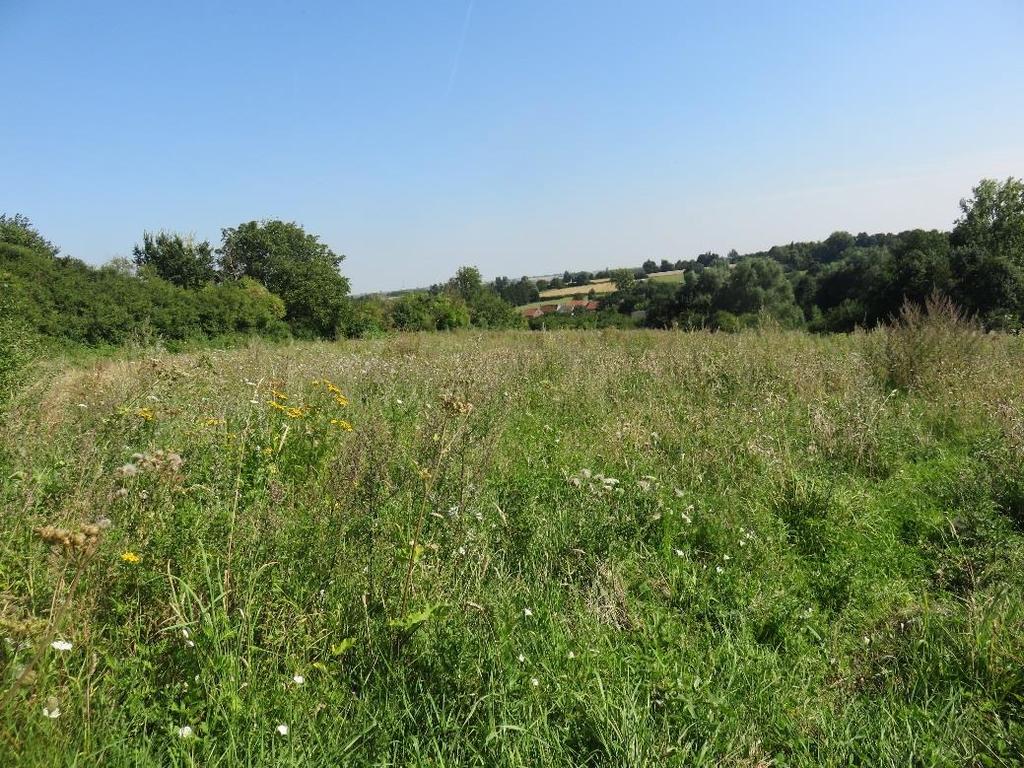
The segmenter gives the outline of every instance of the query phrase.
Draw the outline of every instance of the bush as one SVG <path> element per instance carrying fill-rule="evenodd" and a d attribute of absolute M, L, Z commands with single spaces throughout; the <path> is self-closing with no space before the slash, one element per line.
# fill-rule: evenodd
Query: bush
<path fill-rule="evenodd" d="M 895 324 L 883 330 L 881 347 L 875 353 L 876 366 L 886 387 L 903 391 L 935 388 L 959 373 L 971 368 L 978 358 L 981 329 L 976 321 L 965 316 L 949 298 L 934 293 L 922 307 L 912 302 L 905 303 Z"/>

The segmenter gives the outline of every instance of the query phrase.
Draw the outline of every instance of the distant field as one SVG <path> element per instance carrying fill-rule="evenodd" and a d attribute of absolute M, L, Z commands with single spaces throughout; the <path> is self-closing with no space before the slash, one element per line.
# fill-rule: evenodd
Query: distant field
<path fill-rule="evenodd" d="M 592 281 L 584 286 L 567 287 L 558 289 L 551 289 L 540 292 L 541 299 L 563 298 L 577 296 L 587 296 L 592 289 L 597 294 L 602 294 L 611 293 L 616 290 L 615 285 L 610 279 Z"/>
<path fill-rule="evenodd" d="M 657 282 L 682 282 L 684 278 L 686 270 L 676 270 L 670 271 L 650 274 L 647 279 Z"/>
<path fill-rule="evenodd" d="M 64 766 L 808 766 L 1019 766 L 1024 746 L 1024 350 L 1021 338 L 978 334 L 939 324 L 826 338 L 767 330 L 741 335 L 665 332 L 434 333 L 354 342 L 267 345 L 181 355 L 143 349 L 127 359 L 45 364 L 0 420 L 0 765 L 21 768 Z"/>

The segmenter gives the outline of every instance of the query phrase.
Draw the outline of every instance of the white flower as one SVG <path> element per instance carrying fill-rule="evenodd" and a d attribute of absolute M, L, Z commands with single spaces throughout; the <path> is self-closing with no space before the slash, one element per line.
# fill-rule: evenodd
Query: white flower
<path fill-rule="evenodd" d="M 182 739 L 186 739 L 190 738 L 194 735 L 193 730 L 191 726 L 185 725 L 186 726 L 179 727 L 177 731 L 178 737 Z"/>
<path fill-rule="evenodd" d="M 527 617 L 532 617 L 533 613 L 531 608 L 527 607 L 528 608 L 524 608 L 524 616 Z"/>
<path fill-rule="evenodd" d="M 517 658 L 520 663 L 525 663 L 526 659 L 526 657 L 521 653 L 520 653 Z"/>
<path fill-rule="evenodd" d="M 535 687 L 539 686 L 539 682 L 538 678 L 534 677 L 532 678 L 531 679 L 531 684 L 534 688 Z"/>
<path fill-rule="evenodd" d="M 726 561 L 732 560 L 731 559 L 731 557 L 727 554 L 723 556 L 723 560 Z"/>
<path fill-rule="evenodd" d="M 568 658 L 571 659 L 575 659 L 576 657 L 574 651 L 569 651 L 568 654 Z"/>
<path fill-rule="evenodd" d="M 682 558 L 685 554 L 683 550 L 676 548 L 674 550 L 673 548 L 673 553 L 678 557 Z"/>
<path fill-rule="evenodd" d="M 47 701 L 47 706 L 43 707 L 42 712 L 45 717 L 52 719 L 60 718 L 61 712 L 59 706 L 53 699 Z"/>
<path fill-rule="evenodd" d="M 78 407 L 82 409 L 87 409 L 88 407 L 89 406 L 85 403 L 80 403 L 79 402 Z"/>
<path fill-rule="evenodd" d="M 70 651 L 73 646 L 71 642 L 64 640 L 56 640 L 51 643 L 51 647 L 55 650 L 62 652 Z"/>
<path fill-rule="evenodd" d="M 292 679 L 295 685 L 303 685 L 305 681 L 305 677 L 299 674 L 295 674 Z"/>
<path fill-rule="evenodd" d="M 278 724 L 275 729 L 278 734 L 282 736 L 287 736 L 289 733 L 289 729 L 288 725 L 284 724 Z"/>
<path fill-rule="evenodd" d="M 716 573 L 720 574 L 724 572 L 724 568 L 721 566 L 716 566 Z"/>
<path fill-rule="evenodd" d="M 464 546 L 460 546 L 458 549 L 458 554 L 461 555 L 465 555 L 467 550 Z"/>

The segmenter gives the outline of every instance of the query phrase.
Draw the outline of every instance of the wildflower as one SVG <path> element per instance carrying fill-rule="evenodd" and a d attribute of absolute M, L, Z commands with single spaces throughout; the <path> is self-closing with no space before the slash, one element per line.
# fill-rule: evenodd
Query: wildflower
<path fill-rule="evenodd" d="M 676 556 L 681 558 L 684 557 L 684 551 L 680 549 L 676 548 L 672 550 L 674 551 L 673 552 Z"/>
<path fill-rule="evenodd" d="M 287 736 L 289 733 L 289 728 L 287 724 L 278 724 L 275 729 L 278 734 L 282 736 Z"/>
<path fill-rule="evenodd" d="M 186 739 L 190 738 L 194 735 L 193 730 L 190 726 L 186 725 L 178 728 L 177 731 L 178 737 L 182 739 Z"/>
<path fill-rule="evenodd" d="M 141 557 L 133 551 L 125 551 L 120 556 L 122 561 L 129 564 L 135 565 L 141 562 Z"/>
<path fill-rule="evenodd" d="M 351 423 L 346 420 L 342 419 L 337 419 L 333 418 L 329 420 L 331 424 L 338 427 L 344 431 L 353 431 L 353 427 Z"/>
<path fill-rule="evenodd" d="M 186 646 L 190 648 L 194 647 L 195 645 L 194 641 L 190 639 L 190 635 L 188 629 L 183 627 L 182 631 L 182 635 L 185 641 Z"/>
<path fill-rule="evenodd" d="M 272 389 L 271 392 L 273 396 L 276 400 L 286 401 L 288 399 L 288 395 L 285 393 L 276 389 Z"/>
<path fill-rule="evenodd" d="M 338 394 L 334 397 L 335 402 L 340 406 L 344 407 L 348 405 L 349 403 L 348 399 L 344 395 Z"/>
<path fill-rule="evenodd" d="M 525 663 L 526 659 L 525 655 L 521 653 L 517 656 L 517 660 L 521 663 Z"/>
<path fill-rule="evenodd" d="M 77 404 L 77 407 L 83 409 L 87 409 L 88 407 L 89 406 L 85 403 L 81 403 Z"/>
<path fill-rule="evenodd" d="M 137 416 L 147 422 L 153 421 L 155 414 L 152 408 L 145 407 L 137 410 L 136 413 Z"/>
<path fill-rule="evenodd" d="M 539 682 L 538 678 L 534 677 L 532 678 L 531 679 L 531 684 L 534 688 L 539 686 Z"/>
<path fill-rule="evenodd" d="M 716 566 L 715 571 L 716 569 L 716 573 L 721 574 L 724 572 L 724 568 L 721 566 Z"/>
<path fill-rule="evenodd" d="M 524 616 L 527 617 L 532 617 L 533 613 L 531 608 L 527 607 L 528 608 L 524 608 Z"/>
<path fill-rule="evenodd" d="M 575 659 L 576 657 L 576 653 L 575 655 L 574 651 L 569 651 L 568 654 L 568 658 L 571 659 Z"/>
<path fill-rule="evenodd" d="M 304 676 L 299 674 L 295 674 L 292 678 L 293 684 L 300 686 L 304 684 L 305 680 Z"/>
<path fill-rule="evenodd" d="M 135 476 L 139 470 L 136 464 L 131 463 L 127 463 L 115 470 L 115 476 L 125 478 Z"/>
<path fill-rule="evenodd" d="M 52 719 L 60 718 L 61 712 L 58 701 L 53 697 L 49 697 L 46 706 L 43 707 L 42 712 L 45 717 Z"/>
<path fill-rule="evenodd" d="M 65 652 L 69 651 L 73 648 L 73 644 L 71 642 L 64 640 L 54 640 L 51 644 L 52 648 L 60 652 Z"/>

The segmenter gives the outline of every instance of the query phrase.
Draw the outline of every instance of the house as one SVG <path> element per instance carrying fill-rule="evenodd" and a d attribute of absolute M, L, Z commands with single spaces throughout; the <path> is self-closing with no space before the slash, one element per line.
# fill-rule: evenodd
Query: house
<path fill-rule="evenodd" d="M 531 319 L 543 316 L 544 314 L 542 308 L 538 307 L 531 307 L 533 308 L 528 308 L 522 311 L 522 315 L 527 319 Z"/>
<path fill-rule="evenodd" d="M 586 311 L 587 301 L 583 300 L 569 300 L 558 305 L 557 310 L 560 314 L 573 314 L 578 311 Z"/>

